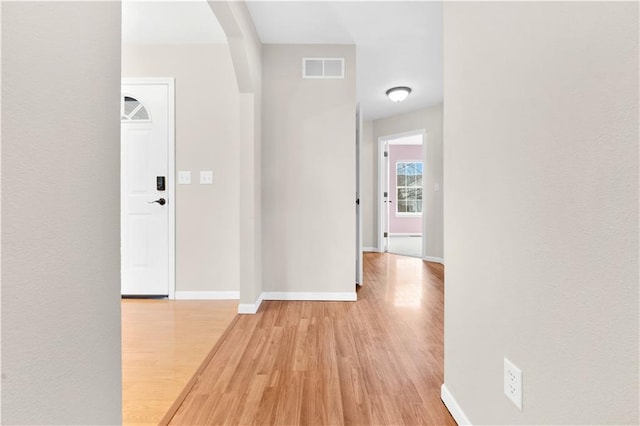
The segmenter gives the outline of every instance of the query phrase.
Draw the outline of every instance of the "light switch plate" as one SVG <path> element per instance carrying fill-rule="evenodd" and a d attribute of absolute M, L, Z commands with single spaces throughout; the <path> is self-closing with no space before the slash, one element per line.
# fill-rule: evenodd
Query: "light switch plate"
<path fill-rule="evenodd" d="M 523 390 L 522 371 L 506 358 L 504 358 L 504 393 L 516 406 L 522 412 Z"/>
<path fill-rule="evenodd" d="M 179 171 L 178 174 L 178 184 L 191 184 L 191 172 L 189 171 Z"/>
<path fill-rule="evenodd" d="M 213 184 L 213 171 L 200 171 L 200 184 Z"/>

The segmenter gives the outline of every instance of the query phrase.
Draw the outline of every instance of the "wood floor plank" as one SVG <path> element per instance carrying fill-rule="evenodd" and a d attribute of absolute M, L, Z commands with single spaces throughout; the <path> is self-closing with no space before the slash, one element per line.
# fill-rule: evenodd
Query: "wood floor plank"
<path fill-rule="evenodd" d="M 358 289 L 358 302 L 301 302 L 265 301 L 256 315 L 239 316 L 226 335 L 169 423 L 177 425 L 221 424 L 292 425 L 410 425 L 423 424 L 456 425 L 439 398 L 440 387 L 443 381 L 443 338 L 444 270 L 442 266 L 411 258 L 387 254 L 367 253 L 364 258 L 365 285 Z"/>
<path fill-rule="evenodd" d="M 121 303 L 122 341 L 123 419 L 124 425 L 157 425 L 192 377 L 218 339 L 225 331 L 237 314 L 237 301 L 215 300 L 190 301 L 182 300 L 133 299 L 123 299 Z"/>

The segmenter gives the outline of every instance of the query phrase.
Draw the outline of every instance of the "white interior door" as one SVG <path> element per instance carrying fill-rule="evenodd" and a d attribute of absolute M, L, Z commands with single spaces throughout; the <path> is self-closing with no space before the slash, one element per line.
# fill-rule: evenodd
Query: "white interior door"
<path fill-rule="evenodd" d="M 361 140 L 362 118 L 360 108 L 358 104 L 356 112 L 356 191 L 356 284 L 363 285 L 363 260 L 362 237 L 362 223 L 360 201 L 360 152 Z"/>
<path fill-rule="evenodd" d="M 389 143 L 385 141 L 383 149 L 383 157 L 382 161 L 383 167 L 383 176 L 382 180 L 383 184 L 383 222 L 382 234 L 383 242 L 382 246 L 383 248 L 383 252 L 388 252 L 389 232 L 389 217 L 392 200 L 389 193 L 389 179 L 390 175 L 389 166 Z"/>
<path fill-rule="evenodd" d="M 169 295 L 169 212 L 174 200 L 169 197 L 169 157 L 169 116 L 170 84 L 122 84 L 121 151 L 121 289 L 123 295 Z"/>

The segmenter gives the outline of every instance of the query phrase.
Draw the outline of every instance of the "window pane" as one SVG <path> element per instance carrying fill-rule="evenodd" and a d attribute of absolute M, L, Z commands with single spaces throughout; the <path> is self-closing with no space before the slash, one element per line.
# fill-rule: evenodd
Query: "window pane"
<path fill-rule="evenodd" d="M 416 188 L 416 194 L 415 199 L 420 200 L 422 200 L 423 194 L 423 189 L 421 188 Z"/>
<path fill-rule="evenodd" d="M 399 201 L 398 204 L 398 210 L 396 210 L 400 213 L 404 213 L 407 212 L 407 202 L 405 201 Z"/>
<path fill-rule="evenodd" d="M 406 186 L 406 176 L 404 175 L 399 175 L 401 174 L 397 175 L 397 186 Z"/>
<path fill-rule="evenodd" d="M 405 163 L 400 162 L 396 164 L 396 171 L 397 175 L 405 175 L 406 173 L 406 163 Z"/>
<path fill-rule="evenodd" d="M 140 108 L 132 117 L 133 120 L 148 120 L 149 118 L 148 114 L 144 106 Z"/>
<path fill-rule="evenodd" d="M 414 190 L 410 188 L 408 188 L 406 189 L 405 198 L 408 202 L 409 201 L 413 200 L 415 198 L 414 195 Z"/>
<path fill-rule="evenodd" d="M 415 186 L 416 176 L 412 175 L 411 176 L 407 176 L 406 183 L 407 181 L 406 186 L 413 187 L 411 186 Z"/>
<path fill-rule="evenodd" d="M 403 200 L 407 198 L 407 192 L 406 194 L 407 189 L 403 188 L 398 188 L 397 195 L 397 199 L 398 201 Z"/>
<path fill-rule="evenodd" d="M 128 116 L 138 105 L 139 103 L 136 99 L 129 97 L 125 97 L 124 106 L 124 114 Z"/>
<path fill-rule="evenodd" d="M 420 174 L 415 177 L 415 186 L 422 186 L 422 175 Z"/>

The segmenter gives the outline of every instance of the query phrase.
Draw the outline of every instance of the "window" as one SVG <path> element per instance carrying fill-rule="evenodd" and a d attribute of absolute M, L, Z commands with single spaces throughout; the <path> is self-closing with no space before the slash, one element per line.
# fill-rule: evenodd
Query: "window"
<path fill-rule="evenodd" d="M 144 105 L 136 99 L 132 97 L 128 96 L 123 96 L 121 102 L 121 121 L 149 121 L 150 119 L 148 112 Z"/>
<path fill-rule="evenodd" d="M 396 212 L 399 214 L 420 215 L 422 212 L 422 188 L 423 166 L 423 162 L 408 162 L 404 161 L 396 163 L 396 175 L 397 197 Z"/>

